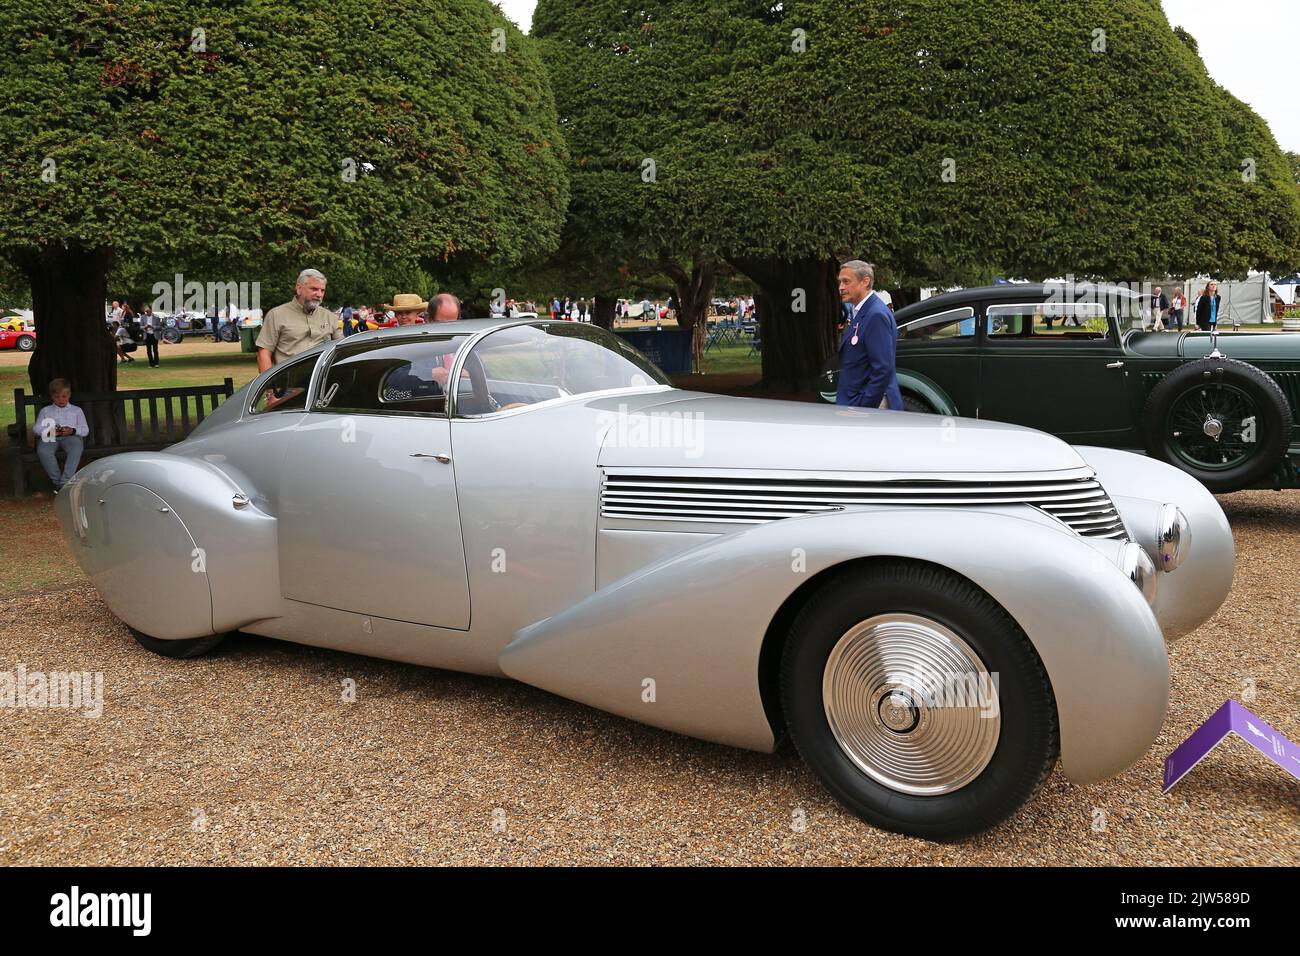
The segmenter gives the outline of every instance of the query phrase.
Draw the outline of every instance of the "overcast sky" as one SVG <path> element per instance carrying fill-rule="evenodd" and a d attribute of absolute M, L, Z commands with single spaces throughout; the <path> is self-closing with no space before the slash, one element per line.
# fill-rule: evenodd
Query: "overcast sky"
<path fill-rule="evenodd" d="M 1161 0 L 1170 24 L 1183 26 L 1198 42 L 1201 55 L 1212 77 L 1263 117 L 1283 149 L 1300 152 L 1300 61 L 1300 2 L 1293 0 L 1171 0 Z M 497 0 L 505 13 L 527 30 L 531 24 L 535 0 Z"/>

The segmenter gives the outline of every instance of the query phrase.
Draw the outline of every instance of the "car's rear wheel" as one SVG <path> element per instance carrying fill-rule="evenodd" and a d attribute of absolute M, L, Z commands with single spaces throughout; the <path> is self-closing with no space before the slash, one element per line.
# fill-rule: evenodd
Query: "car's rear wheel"
<path fill-rule="evenodd" d="M 990 596 L 952 572 L 916 561 L 852 566 L 828 581 L 799 613 L 782 654 L 781 699 L 792 740 L 832 794 L 868 822 L 886 829 L 935 840 L 959 840 L 990 828 L 1014 813 L 1032 797 L 1058 759 L 1059 739 L 1054 695 L 1040 658 L 1019 626 Z"/>
<path fill-rule="evenodd" d="M 163 340 L 171 344 L 178 344 L 183 341 L 183 335 L 179 330 L 172 328 L 168 328 L 163 331 L 162 336 Z"/>
<path fill-rule="evenodd" d="M 35 347 L 36 342 L 34 337 L 25 335 L 17 338 L 16 343 L 16 348 L 21 351 L 32 351 Z"/>
<path fill-rule="evenodd" d="M 903 395 L 904 411 L 917 413 L 930 414 L 934 414 L 935 411 L 928 402 L 910 395 Z"/>
<path fill-rule="evenodd" d="M 1211 492 L 1224 493 L 1258 485 L 1276 472 L 1289 446 L 1293 424 L 1290 404 L 1278 384 L 1266 374 L 1248 363 L 1225 358 L 1196 361 L 1175 369 L 1153 389 L 1144 407 L 1142 426 L 1147 453 L 1184 471 L 1201 481 Z"/>
<path fill-rule="evenodd" d="M 223 643 L 227 635 L 218 634 L 189 639 L 165 640 L 152 637 L 130 627 L 132 635 L 141 646 L 161 656 L 176 659 L 186 659 L 201 656 L 211 652 Z"/>

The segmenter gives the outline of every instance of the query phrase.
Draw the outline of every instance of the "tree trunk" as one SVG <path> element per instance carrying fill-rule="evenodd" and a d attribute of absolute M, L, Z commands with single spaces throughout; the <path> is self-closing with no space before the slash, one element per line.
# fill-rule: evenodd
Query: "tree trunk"
<path fill-rule="evenodd" d="M 755 299 L 760 333 L 763 387 L 780 392 L 806 392 L 815 388 L 824 360 L 833 352 L 836 342 L 836 325 L 842 313 L 837 287 L 838 263 L 835 259 L 810 259 L 792 262 L 751 259 L 732 259 L 732 263 L 760 287 Z"/>
<path fill-rule="evenodd" d="M 593 324 L 597 326 L 608 330 L 613 328 L 614 316 L 617 299 L 613 296 L 597 295 L 594 300 Z"/>
<path fill-rule="evenodd" d="M 680 329 L 692 332 L 693 371 L 699 372 L 703 340 L 703 332 L 707 324 L 707 316 L 717 277 L 717 261 L 709 256 L 698 256 L 693 258 L 690 274 L 676 262 L 664 261 L 661 265 L 666 274 L 673 279 L 677 304 L 677 321 Z"/>
<path fill-rule="evenodd" d="M 893 308 L 895 313 L 907 306 L 921 301 L 921 288 L 917 286 L 905 286 L 890 290 Z"/>
<path fill-rule="evenodd" d="M 78 393 L 112 392 L 116 389 L 116 349 L 105 325 L 106 276 L 113 258 L 111 249 L 89 249 L 73 248 L 49 248 L 19 257 L 18 262 L 30 282 L 37 343 L 28 364 L 28 376 L 34 393 L 44 395 L 52 378 L 66 378 L 72 386 L 74 404 Z"/>

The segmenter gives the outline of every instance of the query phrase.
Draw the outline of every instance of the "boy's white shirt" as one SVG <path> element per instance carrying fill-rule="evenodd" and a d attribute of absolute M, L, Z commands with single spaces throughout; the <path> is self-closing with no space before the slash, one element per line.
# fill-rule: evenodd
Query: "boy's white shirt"
<path fill-rule="evenodd" d="M 40 409 L 36 417 L 36 428 L 38 436 L 52 434 L 55 429 L 63 427 L 74 427 L 76 435 L 83 438 L 88 435 L 89 429 L 82 409 L 71 403 L 61 408 L 52 403 Z"/>

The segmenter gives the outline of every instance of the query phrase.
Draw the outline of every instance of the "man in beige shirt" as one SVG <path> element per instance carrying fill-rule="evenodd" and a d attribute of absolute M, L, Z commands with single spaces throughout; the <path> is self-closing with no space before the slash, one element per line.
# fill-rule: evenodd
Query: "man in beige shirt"
<path fill-rule="evenodd" d="M 294 299 L 267 312 L 256 340 L 258 369 L 264 371 L 328 339 L 339 339 L 343 337 L 337 314 L 321 306 L 326 286 L 326 280 L 323 274 L 313 269 L 304 269 L 298 277 Z"/>

